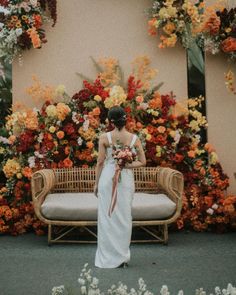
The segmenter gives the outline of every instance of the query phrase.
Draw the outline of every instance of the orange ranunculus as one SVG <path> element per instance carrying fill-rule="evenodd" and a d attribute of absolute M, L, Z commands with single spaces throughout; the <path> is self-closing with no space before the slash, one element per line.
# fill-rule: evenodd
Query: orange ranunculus
<path fill-rule="evenodd" d="M 213 13 L 212 13 L 205 23 L 203 27 L 203 31 L 208 31 L 211 33 L 209 34 L 215 35 L 219 32 L 221 21 L 219 17 L 217 16 L 215 12 Z"/>
<path fill-rule="evenodd" d="M 31 178 L 31 177 L 33 173 L 31 168 L 29 167 L 24 167 L 22 171 L 22 173 L 25 177 L 30 178 Z"/>
<path fill-rule="evenodd" d="M 151 36 L 157 35 L 157 27 L 156 29 L 157 20 L 158 19 L 154 18 L 148 21 L 148 31 L 149 35 L 153 35 Z"/>
<path fill-rule="evenodd" d="M 65 158 L 63 161 L 64 168 L 71 168 L 73 166 L 73 162 L 68 158 Z"/>
<path fill-rule="evenodd" d="M 94 116 L 99 116 L 101 112 L 99 107 L 97 107 L 93 109 L 92 112 Z"/>
<path fill-rule="evenodd" d="M 213 152 L 214 151 L 215 151 L 214 147 L 209 143 L 207 143 L 204 145 L 204 149 L 209 153 Z"/>
<path fill-rule="evenodd" d="M 7 221 L 11 219 L 12 219 L 12 213 L 11 209 L 8 209 L 4 212 L 5 218 Z"/>
<path fill-rule="evenodd" d="M 64 132 L 62 131 L 58 131 L 56 134 L 59 139 L 63 139 L 64 137 Z"/>
<path fill-rule="evenodd" d="M 194 167 L 195 170 L 200 170 L 202 166 L 203 162 L 203 161 L 199 159 L 195 162 Z"/>
<path fill-rule="evenodd" d="M 194 158 L 195 156 L 195 151 L 191 150 L 189 151 L 187 152 L 189 153 L 187 153 L 190 158 Z"/>
<path fill-rule="evenodd" d="M 90 141 L 86 143 L 86 146 L 90 149 L 91 149 L 95 146 L 94 145 L 92 141 Z"/>
<path fill-rule="evenodd" d="M 164 133 L 166 130 L 167 129 L 163 126 L 159 126 L 157 129 L 159 133 Z"/>
<path fill-rule="evenodd" d="M 200 172 L 201 175 L 205 175 L 206 173 L 206 171 L 204 167 L 201 167 Z"/>
<path fill-rule="evenodd" d="M 147 132 L 151 134 L 155 131 L 155 127 L 151 126 L 153 125 L 148 125 L 146 129 L 149 131 Z"/>
<path fill-rule="evenodd" d="M 15 135 L 11 135 L 8 139 L 9 143 L 12 144 L 15 142 L 16 138 L 16 136 Z"/>
<path fill-rule="evenodd" d="M 227 53 L 230 52 L 236 51 L 236 38 L 230 37 L 228 37 L 228 38 L 224 40 L 221 44 L 222 50 Z"/>

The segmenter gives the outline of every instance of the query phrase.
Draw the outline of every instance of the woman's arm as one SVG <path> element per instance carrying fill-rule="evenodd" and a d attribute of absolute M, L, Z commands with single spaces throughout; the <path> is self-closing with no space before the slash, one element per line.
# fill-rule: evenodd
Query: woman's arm
<path fill-rule="evenodd" d="M 102 170 L 104 162 L 106 155 L 105 138 L 105 134 L 101 135 L 99 139 L 98 154 L 97 162 L 95 172 L 96 177 L 94 191 L 95 195 L 97 196 L 98 188 L 98 184 L 99 180 Z"/>
<path fill-rule="evenodd" d="M 146 165 L 146 159 L 145 154 L 143 149 L 142 144 L 139 138 L 138 138 L 135 143 L 135 145 L 137 152 L 137 156 L 138 160 L 126 165 L 126 168 L 135 168 L 142 167 Z"/>

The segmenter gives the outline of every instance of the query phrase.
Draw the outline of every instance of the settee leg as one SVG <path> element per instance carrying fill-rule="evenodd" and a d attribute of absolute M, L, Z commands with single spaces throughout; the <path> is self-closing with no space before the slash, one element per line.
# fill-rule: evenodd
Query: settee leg
<path fill-rule="evenodd" d="M 48 246 L 51 246 L 51 241 L 52 227 L 50 223 L 48 226 Z"/>
<path fill-rule="evenodd" d="M 168 245 L 168 224 L 164 224 L 164 232 L 163 230 L 164 238 L 164 245 Z"/>

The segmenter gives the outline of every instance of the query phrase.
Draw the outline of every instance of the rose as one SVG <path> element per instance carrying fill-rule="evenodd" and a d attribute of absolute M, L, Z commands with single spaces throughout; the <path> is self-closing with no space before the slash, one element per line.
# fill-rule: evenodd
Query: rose
<path fill-rule="evenodd" d="M 229 37 L 223 41 L 221 45 L 222 50 L 227 53 L 229 52 L 236 51 L 236 38 L 230 37 Z"/>

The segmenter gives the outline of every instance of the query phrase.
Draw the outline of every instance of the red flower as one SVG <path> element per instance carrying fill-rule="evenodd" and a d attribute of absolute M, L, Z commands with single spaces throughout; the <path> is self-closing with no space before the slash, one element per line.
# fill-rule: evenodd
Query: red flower
<path fill-rule="evenodd" d="M 177 155 L 176 153 L 173 159 L 176 163 L 179 163 L 183 161 L 184 157 L 183 155 L 177 153 Z"/>
<path fill-rule="evenodd" d="M 66 133 L 69 135 L 73 134 L 74 132 L 75 134 L 75 128 L 73 124 L 74 123 L 67 123 L 63 129 L 65 132 Z"/>

